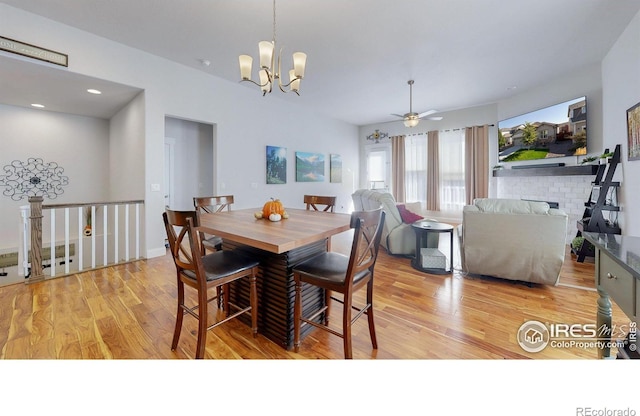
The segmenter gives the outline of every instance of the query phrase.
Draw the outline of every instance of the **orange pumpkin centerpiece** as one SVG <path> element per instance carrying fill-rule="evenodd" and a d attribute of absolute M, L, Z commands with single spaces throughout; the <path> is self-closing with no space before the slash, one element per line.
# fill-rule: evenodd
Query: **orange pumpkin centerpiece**
<path fill-rule="evenodd" d="M 263 217 L 268 219 L 271 214 L 276 214 L 283 215 L 285 211 L 283 206 L 279 199 L 272 199 L 266 202 L 263 207 Z"/>

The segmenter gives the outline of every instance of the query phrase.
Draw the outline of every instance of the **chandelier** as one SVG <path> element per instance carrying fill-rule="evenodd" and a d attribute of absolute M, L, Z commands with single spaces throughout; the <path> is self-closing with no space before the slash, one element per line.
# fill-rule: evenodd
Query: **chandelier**
<path fill-rule="evenodd" d="M 304 76 L 304 72 L 306 63 L 306 54 L 302 52 L 297 52 L 293 53 L 293 69 L 289 70 L 289 82 L 284 85 L 281 76 L 281 60 L 282 48 L 279 52 L 276 66 L 275 48 L 276 50 L 276 4 L 273 0 L 273 36 L 272 41 L 263 41 L 259 42 L 260 68 L 258 72 L 259 78 L 259 82 L 253 81 L 251 77 L 253 57 L 246 55 L 239 55 L 239 63 L 241 75 L 241 81 L 248 81 L 260 87 L 264 95 L 271 93 L 273 87 L 276 82 L 280 90 L 286 93 L 292 91 L 299 95 L 300 83 Z"/>

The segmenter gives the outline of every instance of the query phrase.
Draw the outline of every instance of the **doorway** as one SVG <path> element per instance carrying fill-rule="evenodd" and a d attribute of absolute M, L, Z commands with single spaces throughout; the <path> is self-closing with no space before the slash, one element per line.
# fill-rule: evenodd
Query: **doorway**
<path fill-rule="evenodd" d="M 172 117 L 165 117 L 165 129 L 164 184 L 165 205 L 174 210 L 193 210 L 193 198 L 197 196 L 207 196 L 215 194 L 215 149 L 214 124 L 185 120 Z"/>
<path fill-rule="evenodd" d="M 174 205 L 172 200 L 175 183 L 175 164 L 174 157 L 175 139 L 167 137 L 165 137 L 164 146 L 164 196 L 165 208 L 171 209 Z"/>

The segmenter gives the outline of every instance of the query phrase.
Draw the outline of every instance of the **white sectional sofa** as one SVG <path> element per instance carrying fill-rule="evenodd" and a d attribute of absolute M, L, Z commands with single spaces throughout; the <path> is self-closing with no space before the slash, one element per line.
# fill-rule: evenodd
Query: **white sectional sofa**
<path fill-rule="evenodd" d="M 473 205 L 464 206 L 463 214 L 461 256 L 463 270 L 468 273 L 542 284 L 557 285 L 564 260 L 566 251 L 566 234 L 568 217 L 566 213 L 558 209 L 551 209 L 546 202 L 540 202 L 509 199 L 475 199 Z"/>

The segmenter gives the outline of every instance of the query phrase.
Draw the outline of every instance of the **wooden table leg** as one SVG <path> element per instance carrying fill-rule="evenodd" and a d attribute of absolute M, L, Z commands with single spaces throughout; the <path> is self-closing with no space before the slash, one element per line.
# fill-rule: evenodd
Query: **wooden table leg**
<path fill-rule="evenodd" d="M 597 324 L 598 338 L 603 342 L 602 347 L 598 347 L 598 358 L 607 358 L 611 357 L 611 353 L 609 343 L 611 341 L 612 311 L 612 305 L 608 294 L 602 290 L 598 288 L 599 297 L 597 301 L 598 308 L 597 309 Z"/>

